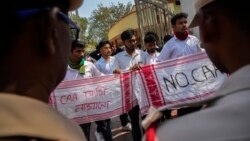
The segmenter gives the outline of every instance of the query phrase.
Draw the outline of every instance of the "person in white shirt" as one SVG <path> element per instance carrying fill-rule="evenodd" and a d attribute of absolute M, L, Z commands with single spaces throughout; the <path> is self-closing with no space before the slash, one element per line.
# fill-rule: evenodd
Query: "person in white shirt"
<path fill-rule="evenodd" d="M 188 30 L 187 23 L 187 19 L 188 15 L 185 13 L 179 13 L 172 17 L 171 22 L 173 29 L 174 33 L 174 37 L 169 40 L 164 46 L 160 54 L 157 58 L 157 62 L 173 59 L 184 56 L 189 55 L 195 54 L 204 50 L 200 48 L 200 41 L 195 36 L 189 35 Z M 178 116 L 181 116 L 198 110 L 202 107 L 190 107 L 188 108 L 183 108 L 178 110 Z"/>
<path fill-rule="evenodd" d="M 118 67 L 116 62 L 115 61 L 115 57 L 111 56 L 112 54 L 111 46 L 112 46 L 110 42 L 108 41 L 101 41 L 97 47 L 97 52 L 101 54 L 101 57 L 95 64 L 98 69 L 99 70 L 103 73 L 106 74 L 121 73 L 121 71 L 119 70 L 115 70 L 120 67 Z M 124 130 L 131 130 L 131 124 L 130 124 L 128 119 L 128 115 L 126 113 L 121 115 L 120 114 L 120 119 L 123 131 Z"/>
<path fill-rule="evenodd" d="M 88 61 L 84 60 L 84 52 L 85 44 L 81 41 L 76 41 L 72 43 L 71 53 L 68 67 L 64 80 L 74 80 L 83 78 L 87 78 L 95 76 L 101 76 L 102 74 L 95 66 L 93 63 Z"/>
<path fill-rule="evenodd" d="M 111 43 L 107 40 L 102 40 L 104 41 L 100 41 L 98 46 L 97 47 L 98 52 L 100 52 L 101 56 L 101 57 L 95 64 L 98 70 L 103 73 L 106 74 L 113 74 L 114 69 L 116 69 L 115 62 L 115 57 L 111 56 L 112 52 L 111 47 Z"/>
<path fill-rule="evenodd" d="M 169 40 L 164 46 L 157 59 L 157 61 L 163 61 L 180 57 L 197 53 L 202 51 L 204 50 L 200 48 L 200 43 L 199 39 L 192 35 L 189 35 L 188 31 L 187 22 L 187 16 L 189 16 L 185 13 L 178 13 L 171 19 L 171 23 L 173 28 L 174 33 L 174 37 Z"/>
<path fill-rule="evenodd" d="M 136 45 L 137 43 L 135 33 L 136 32 L 132 29 L 127 29 L 129 30 L 125 30 L 121 35 L 121 38 L 125 46 L 125 51 L 118 53 L 115 57 L 118 68 L 124 71 L 129 70 L 131 71 L 138 70 L 141 68 L 142 67 L 140 66 L 145 64 L 144 59 L 144 55 L 143 51 L 139 50 L 136 49 Z M 140 120 L 139 106 L 137 105 L 128 112 L 128 114 L 131 120 L 132 130 L 132 136 L 134 141 L 140 141 L 142 137 L 141 129 Z"/>
<path fill-rule="evenodd" d="M 144 39 L 145 49 L 146 47 L 145 56 L 145 64 L 154 64 L 156 63 L 156 59 L 159 55 L 159 52 L 157 52 L 157 47 L 158 37 L 156 33 L 152 32 L 147 32 L 145 35 Z"/>
<path fill-rule="evenodd" d="M 95 63 L 97 69 L 104 74 L 113 74 L 114 69 L 116 68 L 115 63 L 115 59 L 112 55 L 111 57 L 112 52 L 111 43 L 107 40 L 103 40 L 101 41 L 100 41 L 97 47 L 97 52 L 101 54 L 101 58 Z M 108 120 L 98 121 L 96 122 L 100 124 L 97 127 L 97 132 L 102 132 L 103 136 L 105 139 L 105 141 L 112 141 L 112 135 L 110 125 L 110 119 L 106 119 Z"/>
<path fill-rule="evenodd" d="M 65 76 L 64 80 L 75 80 L 79 79 L 86 78 L 103 75 L 96 67 L 94 64 L 88 61 L 84 60 L 84 52 L 85 44 L 81 41 L 74 41 L 72 44 L 71 51 L 68 68 Z M 88 141 L 90 140 L 90 127 L 91 123 L 86 123 L 84 124 L 80 124 L 81 127 Z M 99 123 L 96 122 L 98 126 Z"/>
<path fill-rule="evenodd" d="M 145 49 L 146 47 L 145 56 L 145 64 L 156 64 L 157 62 L 156 60 L 160 53 L 156 51 L 158 50 L 157 49 L 158 35 L 156 33 L 152 32 L 147 32 L 145 35 L 144 39 Z M 170 119 L 171 117 L 171 110 L 166 110 L 162 111 L 164 116 L 163 117 L 161 120 L 161 121 L 165 119 Z M 143 119 L 146 117 L 144 116 L 141 118 Z"/>

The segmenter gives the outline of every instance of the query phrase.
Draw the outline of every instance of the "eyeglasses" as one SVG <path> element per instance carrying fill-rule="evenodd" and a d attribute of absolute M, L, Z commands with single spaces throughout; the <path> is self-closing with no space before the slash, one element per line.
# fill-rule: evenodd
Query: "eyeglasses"
<path fill-rule="evenodd" d="M 65 14 L 63 12 L 59 11 L 58 13 L 58 17 L 70 26 L 71 34 L 71 38 L 73 41 L 77 41 L 79 37 L 79 34 L 80 30 L 76 24 Z M 46 7 L 48 8 L 40 8 L 30 9 L 17 11 L 16 14 L 20 19 L 24 19 L 29 17 L 32 16 L 33 16 L 41 12 L 50 10 L 50 8 Z"/>

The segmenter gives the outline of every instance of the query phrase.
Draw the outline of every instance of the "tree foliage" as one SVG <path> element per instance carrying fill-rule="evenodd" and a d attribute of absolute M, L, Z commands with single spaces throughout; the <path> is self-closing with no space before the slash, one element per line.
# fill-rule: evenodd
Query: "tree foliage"
<path fill-rule="evenodd" d="M 77 24 L 80 29 L 79 38 L 80 40 L 85 41 L 86 39 L 86 32 L 88 24 L 88 22 L 87 18 L 85 18 L 81 17 L 76 14 L 71 14 L 69 15 L 72 20 L 73 21 Z"/>
<path fill-rule="evenodd" d="M 108 31 L 113 24 L 114 24 L 121 19 L 121 18 L 129 13 L 132 7 L 132 6 L 131 2 L 127 3 L 126 5 L 122 3 L 118 2 L 117 4 L 111 3 L 111 5 L 109 6 L 104 6 L 103 4 L 99 4 L 97 7 L 97 9 L 93 11 L 89 19 L 89 25 L 88 34 L 88 38 L 92 40 L 99 41 L 99 40 L 104 38 L 107 39 L 108 37 Z"/>

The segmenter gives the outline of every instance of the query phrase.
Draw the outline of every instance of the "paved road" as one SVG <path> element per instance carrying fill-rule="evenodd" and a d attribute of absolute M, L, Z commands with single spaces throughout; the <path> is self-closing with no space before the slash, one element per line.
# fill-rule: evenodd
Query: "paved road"
<path fill-rule="evenodd" d="M 123 131 L 121 128 L 121 126 L 119 116 L 118 117 L 112 118 L 111 121 L 111 126 L 113 138 L 114 141 L 132 141 L 132 136 L 130 131 Z M 93 123 L 91 125 L 91 130 L 90 141 L 96 141 L 96 137 L 95 137 L 94 133 L 96 130 L 96 125 L 97 124 Z M 177 112 L 178 111 L 174 110 L 171 112 L 171 116 L 173 117 L 177 116 Z"/>

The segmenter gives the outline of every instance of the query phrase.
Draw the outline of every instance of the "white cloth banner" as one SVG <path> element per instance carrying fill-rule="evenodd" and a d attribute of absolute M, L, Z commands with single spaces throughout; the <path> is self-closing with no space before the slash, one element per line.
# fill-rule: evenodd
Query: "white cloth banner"
<path fill-rule="evenodd" d="M 130 85 L 131 83 L 131 73 L 128 72 L 121 75 L 110 75 L 83 79 L 70 81 L 63 81 L 54 91 L 50 97 L 50 104 L 56 109 L 69 118 L 78 123 L 86 123 L 99 120 L 106 119 L 128 112 L 135 104 L 136 100 L 135 95 L 133 100 L 132 90 Z"/>
<path fill-rule="evenodd" d="M 137 95 L 142 114 L 146 114 L 150 106 L 153 106 L 157 108 L 170 107 L 180 108 L 181 107 L 192 104 L 193 102 L 202 101 L 211 96 L 213 96 L 214 91 L 218 89 L 227 77 L 227 75 L 222 73 L 214 66 L 205 53 L 199 53 L 199 54 L 183 57 L 174 60 L 170 60 L 165 62 L 161 62 L 155 65 L 149 65 L 144 67 L 140 72 L 140 77 L 137 78 L 144 87 L 146 92 Z"/>
<path fill-rule="evenodd" d="M 157 108 L 168 107 L 182 105 L 180 106 L 197 101 L 201 101 L 213 95 L 213 92 L 218 89 L 225 79 L 226 75 L 221 74 L 217 68 L 210 61 L 205 53 L 198 53 L 200 54 L 180 58 L 173 60 L 157 63 L 159 64 L 143 66 L 140 71 L 134 72 L 126 72 L 119 75 L 110 75 L 83 79 L 79 80 L 67 81 L 62 82 L 51 95 L 50 100 L 50 104 L 56 109 L 71 119 L 78 123 L 84 123 L 106 119 L 126 113 L 138 103 L 142 114 L 146 114 L 149 107 L 153 106 Z"/>

